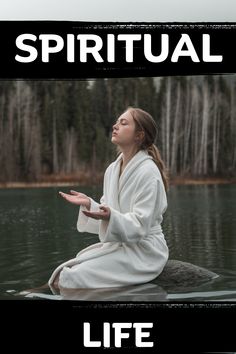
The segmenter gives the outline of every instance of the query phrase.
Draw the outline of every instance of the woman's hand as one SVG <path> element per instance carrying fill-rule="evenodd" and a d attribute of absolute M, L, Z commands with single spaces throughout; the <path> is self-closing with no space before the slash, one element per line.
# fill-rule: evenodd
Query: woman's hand
<path fill-rule="evenodd" d="M 69 202 L 76 205 L 80 205 L 85 206 L 89 211 L 90 209 L 91 203 L 89 197 L 86 195 L 82 193 L 81 193 L 71 190 L 70 193 L 72 194 L 67 194 L 60 191 L 59 194 L 65 199 Z"/>
<path fill-rule="evenodd" d="M 101 212 L 95 212 L 87 211 L 83 211 L 83 212 L 85 215 L 94 219 L 109 220 L 110 218 L 110 208 L 103 205 L 99 206 L 99 207 L 101 210 Z"/>

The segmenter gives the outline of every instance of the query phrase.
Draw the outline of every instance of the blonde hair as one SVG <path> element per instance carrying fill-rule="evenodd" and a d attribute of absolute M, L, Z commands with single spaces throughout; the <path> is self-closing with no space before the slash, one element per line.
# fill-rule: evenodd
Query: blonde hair
<path fill-rule="evenodd" d="M 140 131 L 144 132 L 144 137 L 139 145 L 138 150 L 147 150 L 148 153 L 153 159 L 160 171 L 166 192 L 168 191 L 169 179 L 166 167 L 161 157 L 160 152 L 155 143 L 157 136 L 157 131 L 158 131 L 156 123 L 152 116 L 147 112 L 139 108 L 134 107 L 130 106 L 122 113 L 129 111 L 131 114 L 135 123 L 136 131 Z M 119 147 L 117 147 L 117 154 L 121 153 Z"/>

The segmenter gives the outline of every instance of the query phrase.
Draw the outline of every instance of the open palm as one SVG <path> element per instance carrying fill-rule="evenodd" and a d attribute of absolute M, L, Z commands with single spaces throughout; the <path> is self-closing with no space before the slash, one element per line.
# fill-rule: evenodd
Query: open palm
<path fill-rule="evenodd" d="M 89 197 L 85 194 L 77 192 L 78 191 L 71 190 L 70 192 L 71 194 L 64 193 L 60 191 L 59 194 L 65 199 L 69 202 L 76 205 L 80 205 L 85 206 L 89 211 L 90 207 L 90 202 L 91 204 Z"/>

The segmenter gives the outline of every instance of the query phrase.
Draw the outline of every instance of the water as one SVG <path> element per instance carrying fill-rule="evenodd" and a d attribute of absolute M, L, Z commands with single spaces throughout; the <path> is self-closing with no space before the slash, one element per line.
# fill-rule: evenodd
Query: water
<path fill-rule="evenodd" d="M 107 291 L 83 291 L 79 294 L 79 298 L 83 300 L 93 300 L 156 301 L 162 300 L 173 301 L 209 301 L 213 300 L 226 301 L 236 301 L 236 239 L 235 235 L 236 225 L 235 207 L 236 203 L 236 185 L 211 185 L 182 186 L 171 186 L 168 196 L 168 209 L 164 217 L 163 230 L 167 240 L 170 251 L 170 258 L 192 263 L 218 273 L 220 277 L 210 282 L 188 288 L 177 289 L 163 289 L 152 283 L 124 289 L 114 289 Z M 37 188 L 33 189 L 0 189 L 0 299 L 8 299 L 27 289 L 38 287 L 46 283 L 51 273 L 57 265 L 75 256 L 77 252 L 89 245 L 99 241 L 96 235 L 85 233 L 80 235 L 76 229 L 76 224 L 79 207 L 65 202 L 58 194 L 59 189 L 68 192 L 70 188 Z M 47 289 L 40 292 L 37 296 L 59 299 L 78 299 L 78 293 L 71 291 L 65 294 L 54 294 Z M 83 188 L 80 191 L 98 200 L 102 192 L 100 188 Z M 33 298 L 35 294 L 25 293 L 26 297 Z"/>

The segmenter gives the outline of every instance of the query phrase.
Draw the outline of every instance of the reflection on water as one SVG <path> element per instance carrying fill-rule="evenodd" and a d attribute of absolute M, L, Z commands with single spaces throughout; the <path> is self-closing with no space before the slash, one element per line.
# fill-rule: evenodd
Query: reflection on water
<path fill-rule="evenodd" d="M 77 299 L 87 301 L 117 301 L 118 298 L 120 302 L 121 301 L 150 301 L 162 301 L 166 300 L 167 293 L 160 287 L 155 284 L 149 283 L 145 284 L 127 287 L 104 289 L 85 289 L 75 290 L 61 289 L 60 292 L 64 299 L 77 300 Z"/>
<path fill-rule="evenodd" d="M 58 196 L 59 188 L 43 188 L 41 189 L 18 189 L 0 190 L 0 265 L 1 269 L 0 278 L 0 297 L 5 298 L 11 295 L 11 290 L 18 292 L 25 289 L 37 287 L 45 283 L 56 266 L 66 260 L 74 257 L 78 251 L 87 246 L 98 241 L 97 236 L 92 234 L 79 234 L 76 229 L 76 224 L 79 207 L 68 204 Z M 235 209 L 236 199 L 236 185 L 207 185 L 205 186 L 171 186 L 168 198 L 169 206 L 164 218 L 163 228 L 170 250 L 170 258 L 190 262 L 213 271 L 221 275 L 218 280 L 199 286 L 171 291 L 171 285 L 168 289 L 167 300 L 176 297 L 180 300 L 194 299 L 205 299 L 236 300 L 236 239 L 235 235 L 236 225 Z M 151 296 L 153 301 L 159 301 L 158 285 L 153 284 L 153 295 L 135 293 L 130 292 L 130 295 L 116 293 L 115 289 L 106 297 L 122 298 L 128 301 L 138 301 L 139 294 L 141 300 L 145 297 Z M 101 189 L 80 188 L 80 190 L 98 200 L 101 195 Z M 99 291 L 90 292 L 90 296 L 99 298 Z M 70 293 L 66 295 L 68 299 L 78 295 Z M 136 300 L 129 300 L 134 294 L 138 294 Z M 64 192 L 70 190 L 63 187 Z"/>
<path fill-rule="evenodd" d="M 39 298 L 52 299 L 54 295 L 56 300 L 69 300 L 92 301 L 117 301 L 132 302 L 143 301 L 147 302 L 158 301 L 166 301 L 167 297 L 167 293 L 159 286 L 155 284 L 151 283 L 147 283 L 139 285 L 125 287 L 111 288 L 89 289 L 62 289 L 55 288 L 51 286 L 50 289 L 45 287 L 45 288 L 32 289 L 31 291 L 24 291 L 19 294 L 15 294 L 18 296 L 24 296 L 27 298 Z"/>

